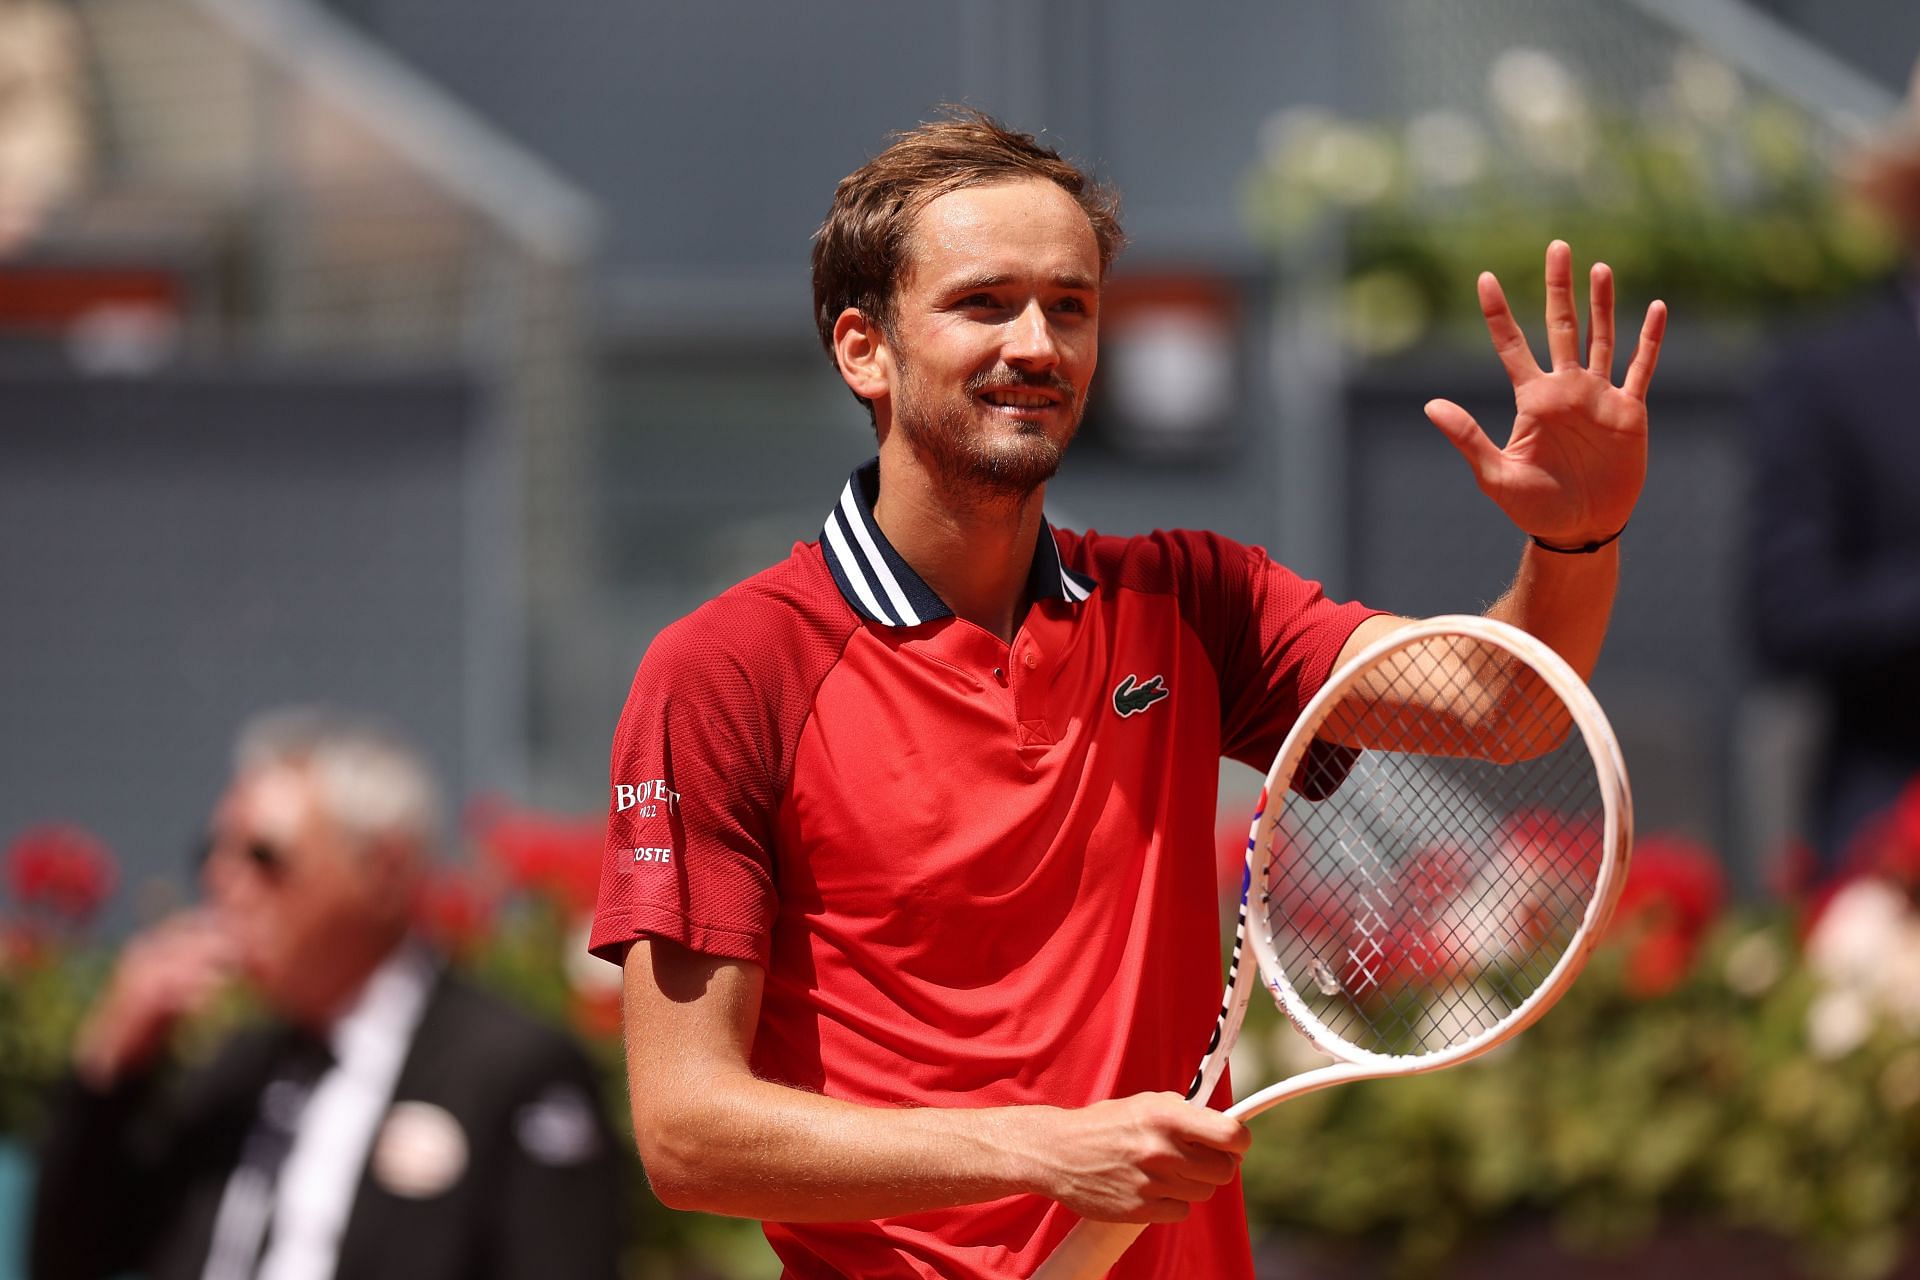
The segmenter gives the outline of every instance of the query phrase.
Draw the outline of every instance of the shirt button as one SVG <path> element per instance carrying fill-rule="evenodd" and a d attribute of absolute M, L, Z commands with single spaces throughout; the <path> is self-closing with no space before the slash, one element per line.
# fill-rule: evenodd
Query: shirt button
<path fill-rule="evenodd" d="M 1036 669 L 1039 664 L 1039 660 L 1037 654 L 1031 649 L 1025 653 L 1023 660 L 1026 667 L 1030 670 Z"/>
<path fill-rule="evenodd" d="M 1005 677 L 1005 672 L 1003 668 L 997 667 L 993 669 L 993 675 L 996 680 L 1004 681 Z"/>

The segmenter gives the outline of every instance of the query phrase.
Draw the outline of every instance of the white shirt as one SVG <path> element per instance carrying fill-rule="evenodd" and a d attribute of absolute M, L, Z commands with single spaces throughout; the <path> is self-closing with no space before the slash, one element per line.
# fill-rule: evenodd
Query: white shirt
<path fill-rule="evenodd" d="M 258 1280 L 332 1280 L 337 1266 L 339 1245 L 380 1124 L 389 1103 L 437 972 L 437 962 L 423 947 L 403 944 L 375 970 L 356 999 L 328 1033 L 335 1064 L 318 1080 L 301 1116 L 275 1188 L 270 1236 L 257 1272 Z M 214 1234 L 217 1243 L 229 1218 L 245 1200 L 238 1170 L 223 1199 Z M 231 1274 L 218 1246 L 209 1256 L 206 1280 Z"/>

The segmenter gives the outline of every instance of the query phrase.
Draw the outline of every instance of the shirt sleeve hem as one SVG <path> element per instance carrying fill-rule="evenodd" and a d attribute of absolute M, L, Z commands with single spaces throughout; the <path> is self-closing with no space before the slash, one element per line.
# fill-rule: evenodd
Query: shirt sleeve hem
<path fill-rule="evenodd" d="M 1302 708 L 1324 687 L 1333 674 L 1341 654 L 1359 626 L 1374 617 L 1391 616 L 1391 611 L 1351 603 L 1339 607 L 1340 617 L 1332 625 L 1328 641 L 1310 662 L 1301 665 L 1299 703 Z M 1341 630 L 1340 623 L 1347 623 Z"/>
<path fill-rule="evenodd" d="M 771 942 L 766 931 L 721 924 L 695 921 L 673 910 L 643 908 L 605 912 L 595 917 L 587 946 L 590 954 L 618 965 L 623 964 L 628 948 L 642 937 L 655 937 L 670 941 L 700 954 L 749 962 L 764 968 L 769 964 Z"/>

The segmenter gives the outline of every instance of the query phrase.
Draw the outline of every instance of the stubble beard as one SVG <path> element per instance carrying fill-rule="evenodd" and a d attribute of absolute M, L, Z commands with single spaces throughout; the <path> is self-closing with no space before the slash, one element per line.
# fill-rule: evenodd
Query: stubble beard
<path fill-rule="evenodd" d="M 953 497 L 997 504 L 1023 499 L 1048 482 L 1058 472 L 1066 447 L 1077 431 L 1085 408 L 1070 385 L 1056 376 L 1034 377 L 983 372 L 970 378 L 960 399 L 930 412 L 923 408 L 924 399 L 909 369 L 901 370 L 910 394 L 901 398 L 896 422 L 917 457 L 930 469 L 943 489 Z M 1066 437 L 1056 442 L 1039 424 L 1015 423 L 1011 435 L 978 431 L 973 418 L 979 395 L 989 388 L 1043 387 L 1064 396 L 1071 417 Z"/>

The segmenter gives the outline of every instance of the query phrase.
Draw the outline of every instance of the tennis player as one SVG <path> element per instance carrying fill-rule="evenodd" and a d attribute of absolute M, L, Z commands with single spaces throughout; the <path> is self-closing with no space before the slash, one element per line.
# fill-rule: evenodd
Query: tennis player
<path fill-rule="evenodd" d="M 843 379 L 872 414 L 879 452 L 824 502 L 823 534 L 662 632 L 642 660 L 612 746 L 610 832 L 591 947 L 625 968 L 627 1051 L 635 1132 L 655 1192 L 672 1206 L 759 1218 L 789 1277 L 1024 1277 L 1080 1217 L 1155 1222 L 1114 1275 L 1245 1278 L 1253 1273 L 1237 1172 L 1249 1136 L 1235 1121 L 1179 1101 L 1219 1007 L 1218 908 L 1212 850 L 1219 756 L 1265 768 L 1294 718 L 1339 660 L 1405 621 L 1324 595 L 1259 551 L 1204 532 L 1117 538 L 1052 528 L 1042 515 L 1044 491 L 1080 421 L 1096 361 L 1102 284 L 1122 239 L 1113 196 L 1053 151 L 978 114 L 964 113 L 907 132 L 839 185 L 812 254 L 817 327 Z M 1546 250 L 1550 370 L 1538 368 L 1494 278 L 1478 283 L 1495 350 L 1515 385 L 1516 417 L 1503 450 L 1457 404 L 1433 400 L 1426 413 L 1467 460 L 1481 489 L 1529 536 L 1512 589 L 1488 612 L 1544 638 L 1585 675 L 1598 655 L 1618 577 L 1618 542 L 1645 476 L 1646 396 L 1666 318 L 1655 303 L 1624 382 L 1613 385 L 1612 276 L 1592 269 L 1590 349 L 1584 362 L 1567 245 Z"/>

